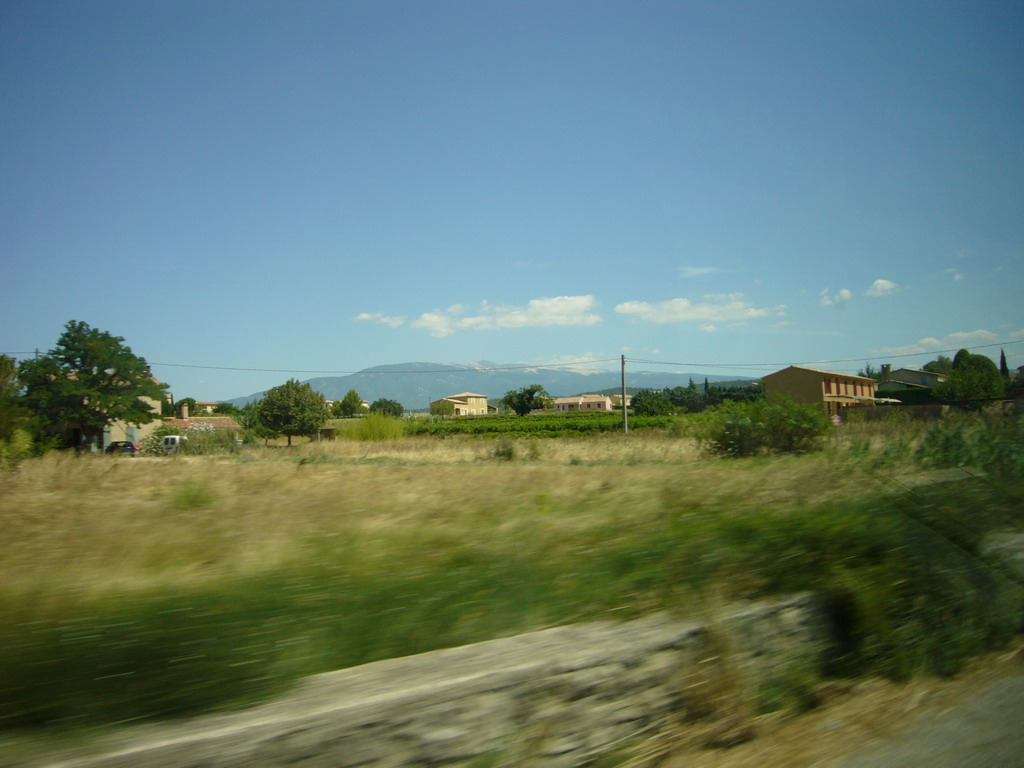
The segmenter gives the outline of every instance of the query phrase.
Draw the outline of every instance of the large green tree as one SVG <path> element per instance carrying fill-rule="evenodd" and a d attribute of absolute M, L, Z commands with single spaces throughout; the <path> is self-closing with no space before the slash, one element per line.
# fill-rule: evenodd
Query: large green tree
<path fill-rule="evenodd" d="M 324 397 L 313 389 L 309 383 L 301 383 L 295 379 L 290 379 L 284 384 L 269 390 L 256 406 L 256 414 L 261 425 L 271 432 L 286 435 L 290 446 L 292 436 L 303 435 L 310 436 L 317 432 L 326 422 L 330 414 Z"/>
<path fill-rule="evenodd" d="M 134 354 L 121 337 L 93 328 L 81 321 L 69 321 L 54 348 L 44 355 L 20 362 L 18 377 L 23 388 L 25 402 L 45 426 L 62 431 L 79 429 L 84 443 L 99 437 L 107 426 L 116 421 L 137 425 L 148 423 L 159 416 L 142 397 L 163 401 L 166 387 L 153 378 L 145 359 Z"/>
<path fill-rule="evenodd" d="M 343 399 L 334 403 L 333 410 L 335 416 L 343 418 L 351 418 L 363 412 L 362 398 L 355 389 L 350 389 L 346 394 Z"/>
<path fill-rule="evenodd" d="M 455 412 L 455 404 L 453 401 L 446 399 L 441 399 L 430 404 L 429 409 L 431 415 L 440 416 L 453 416 Z"/>
<path fill-rule="evenodd" d="M 404 407 L 398 402 L 394 400 L 386 398 L 381 398 L 376 400 L 371 404 L 369 409 L 371 413 L 380 414 L 397 418 L 402 418 L 404 414 Z"/>
<path fill-rule="evenodd" d="M 545 402 L 551 399 L 541 384 L 533 384 L 516 390 L 510 390 L 500 400 L 501 404 L 513 411 L 520 416 L 526 415 L 532 411 L 544 408 Z"/>
<path fill-rule="evenodd" d="M 935 396 L 942 400 L 967 406 L 973 408 L 980 407 L 986 401 L 1003 397 L 1005 393 L 1005 383 L 995 362 L 984 355 L 974 354 L 962 348 L 954 357 L 951 369 L 945 382 L 938 385 L 933 389 Z"/>
<path fill-rule="evenodd" d="M 631 408 L 634 414 L 647 416 L 664 415 L 670 414 L 677 410 L 676 406 L 666 393 L 653 391 L 648 389 L 642 389 L 635 393 L 632 399 Z"/>
<path fill-rule="evenodd" d="M 923 370 L 940 374 L 947 374 L 953 369 L 953 361 L 945 355 L 939 355 L 937 359 L 927 363 L 923 366 Z"/>

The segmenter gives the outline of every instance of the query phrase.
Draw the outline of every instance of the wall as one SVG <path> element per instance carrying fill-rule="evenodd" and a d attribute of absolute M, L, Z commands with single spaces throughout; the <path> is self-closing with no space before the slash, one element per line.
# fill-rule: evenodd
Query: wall
<path fill-rule="evenodd" d="M 753 685 L 782 670 L 816 664 L 826 640 L 827 626 L 819 599 L 809 594 L 731 609 L 711 621 L 683 621 L 662 615 L 624 623 L 602 622 L 567 626 L 313 676 L 284 698 L 243 712 L 203 717 L 188 723 L 153 727 L 121 740 L 94 757 L 72 759 L 59 765 L 99 768 L 200 768 L 216 766 L 275 767 L 282 765 L 380 768 L 407 765 L 460 766 L 520 763 L 555 768 L 584 765 L 620 744 L 638 740 L 646 742 L 708 716 L 721 686 Z"/>

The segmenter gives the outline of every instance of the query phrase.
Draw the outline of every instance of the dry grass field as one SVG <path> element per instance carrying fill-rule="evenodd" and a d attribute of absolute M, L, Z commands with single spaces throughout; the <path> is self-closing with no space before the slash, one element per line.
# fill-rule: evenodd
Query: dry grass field
<path fill-rule="evenodd" d="M 971 551 L 981 528 L 1020 507 L 1008 485 L 985 483 L 907 493 L 901 477 L 920 471 L 911 458 L 921 429 L 863 429 L 821 453 L 736 460 L 703 458 L 691 440 L 656 431 L 557 439 L 429 437 L 245 447 L 227 455 L 128 458 L 51 453 L 4 470 L 0 514 L 5 545 L 0 550 L 0 641 L 5 649 L 0 678 L 0 730 L 98 726 L 244 705 L 272 695 L 302 675 L 579 620 L 667 610 L 684 616 L 704 609 L 705 603 L 787 590 L 819 589 L 836 596 L 848 611 L 849 634 L 831 672 L 896 674 L 954 670 L 964 659 L 1013 635 L 1021 602 Z M 755 706 L 806 705 L 805 681 L 782 682 Z M 989 510 L 965 523 L 964 510 Z"/>
<path fill-rule="evenodd" d="M 115 592 L 183 587 L 308 563 L 329 547 L 358 550 L 358 559 L 396 559 L 413 546 L 429 559 L 431 541 L 440 550 L 446 541 L 471 542 L 478 547 L 515 550 L 541 541 L 547 546 L 572 546 L 590 531 L 643 526 L 666 510 L 683 506 L 734 515 L 870 495 L 879 491 L 877 479 L 851 465 L 838 468 L 825 457 L 780 458 L 765 462 L 729 462 L 701 459 L 691 441 L 651 436 L 612 436 L 575 440 L 552 440 L 515 444 L 512 461 L 494 458 L 509 441 L 469 439 L 391 441 L 380 443 L 337 442 L 256 448 L 237 457 L 125 458 L 54 453 L 25 464 L 8 478 L 0 509 L 6 544 L 2 550 L 5 598 L 20 595 L 55 604 Z"/>

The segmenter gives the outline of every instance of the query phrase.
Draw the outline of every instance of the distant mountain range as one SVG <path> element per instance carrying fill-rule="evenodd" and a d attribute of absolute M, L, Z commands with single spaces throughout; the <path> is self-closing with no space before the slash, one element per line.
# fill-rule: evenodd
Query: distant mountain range
<path fill-rule="evenodd" d="M 481 361 L 467 364 L 451 364 L 416 362 L 377 366 L 350 375 L 313 378 L 305 381 L 328 400 L 341 400 L 351 388 L 369 402 L 383 398 L 395 400 L 408 410 L 426 409 L 431 401 L 462 392 L 475 392 L 496 400 L 509 391 L 533 384 L 541 384 L 551 396 L 556 397 L 598 392 L 620 387 L 621 375 L 619 371 L 585 371 L 578 369 L 538 367 L 527 368 Z M 627 386 L 630 392 L 642 388 L 659 389 L 688 385 L 691 378 L 700 386 L 705 379 L 717 385 L 749 383 L 752 379 L 679 372 L 632 371 L 627 367 Z M 226 401 L 237 406 L 262 398 L 264 391 Z"/>

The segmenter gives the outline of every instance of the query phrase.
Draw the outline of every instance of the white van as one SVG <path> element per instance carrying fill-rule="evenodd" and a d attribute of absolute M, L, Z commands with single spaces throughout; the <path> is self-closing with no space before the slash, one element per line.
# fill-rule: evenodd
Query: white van
<path fill-rule="evenodd" d="M 179 435 L 167 435 L 163 437 L 163 451 L 165 455 L 170 455 L 175 454 L 182 443 L 187 441 L 187 437 Z"/>

